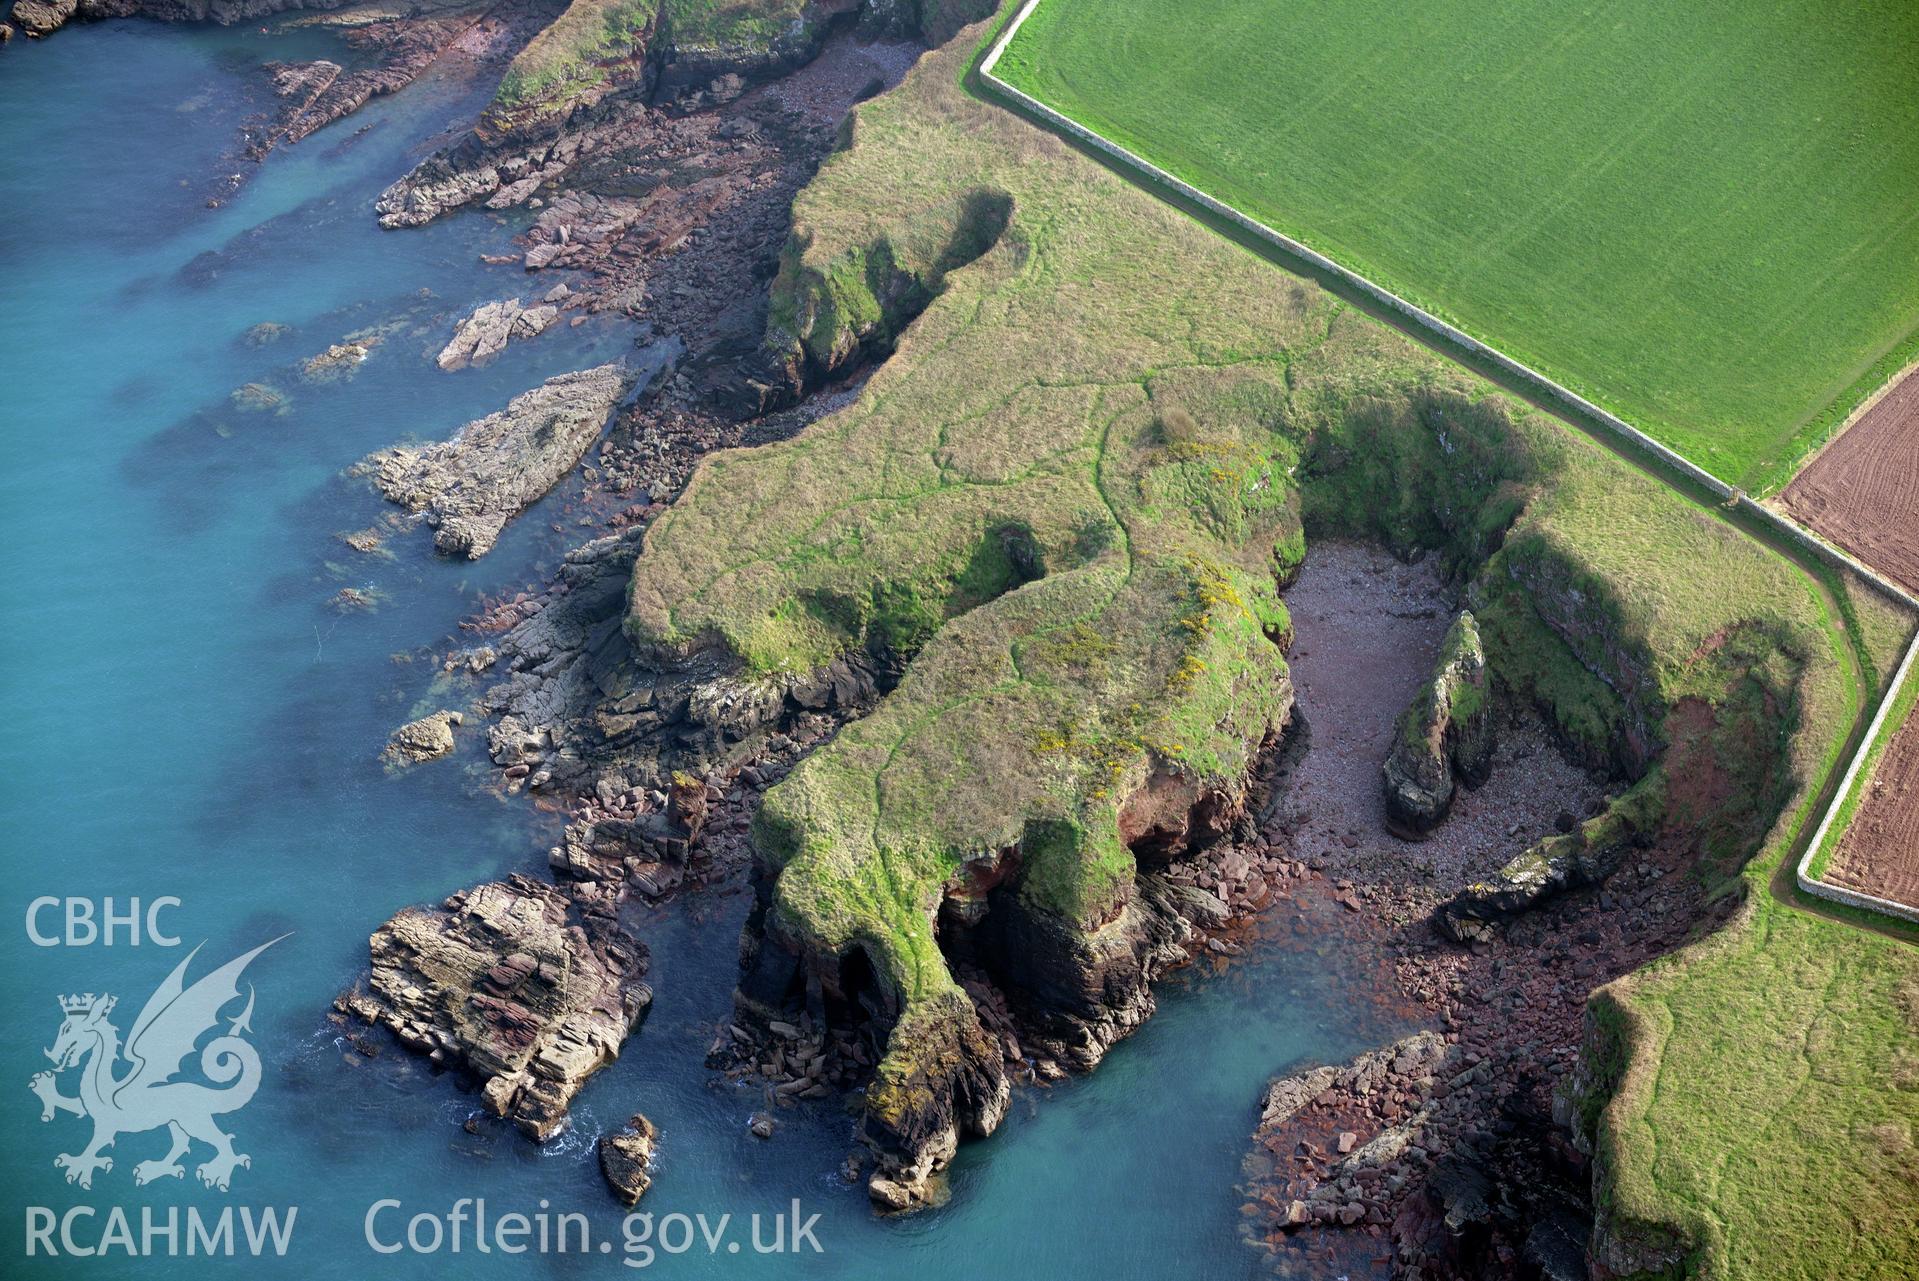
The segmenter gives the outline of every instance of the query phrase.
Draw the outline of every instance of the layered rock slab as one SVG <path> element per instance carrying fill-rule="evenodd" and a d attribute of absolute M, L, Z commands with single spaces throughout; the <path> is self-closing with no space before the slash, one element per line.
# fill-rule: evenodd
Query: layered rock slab
<path fill-rule="evenodd" d="M 396 915 L 370 937 L 371 973 L 365 985 L 338 998 L 339 1011 L 391 1030 L 403 1044 L 442 1065 L 476 1075 L 486 1107 L 537 1140 L 547 1140 L 565 1126 L 568 1104 L 587 1079 L 616 1058 L 623 1043 L 651 1003 L 652 992 L 642 980 L 649 961 L 645 947 L 613 925 L 581 916 L 562 889 L 517 875 L 455 894 L 437 908 L 407 908 Z"/>
<path fill-rule="evenodd" d="M 598 437 L 630 382 L 625 366 L 613 363 L 556 377 L 514 398 L 504 409 L 466 425 L 449 441 L 421 446 L 398 446 L 369 456 L 358 467 L 388 499 L 422 515 L 436 529 L 435 544 L 441 551 L 477 559 L 491 549 L 507 523 L 544 495 L 575 466 Z"/>
<path fill-rule="evenodd" d="M 442 370 L 450 372 L 489 362 L 500 354 L 510 341 L 535 337 L 545 331 L 558 317 L 558 307 L 544 302 L 530 306 L 518 300 L 508 299 L 482 305 L 458 323 L 454 335 L 438 355 L 436 362 Z M 555 291 L 562 299 L 566 293 L 565 285 Z"/>

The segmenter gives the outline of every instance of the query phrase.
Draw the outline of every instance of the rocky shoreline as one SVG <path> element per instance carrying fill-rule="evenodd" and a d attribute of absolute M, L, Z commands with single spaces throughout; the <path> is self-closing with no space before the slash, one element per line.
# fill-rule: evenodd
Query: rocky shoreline
<path fill-rule="evenodd" d="M 631 376 L 617 364 L 553 379 L 440 443 L 382 451 L 358 468 L 386 496 L 432 526 L 441 552 L 482 556 L 509 522 L 568 473 L 585 470 L 580 520 L 605 532 L 572 552 L 547 586 L 488 604 L 463 626 L 471 642 L 444 655 L 449 709 L 397 728 L 385 759 L 401 768 L 457 751 L 456 726 L 483 738 L 502 793 L 524 792 L 570 820 L 549 855 L 551 883 L 520 875 L 453 895 L 441 907 L 405 909 L 371 936 L 372 976 L 335 1002 L 339 1021 L 381 1027 L 438 1066 L 475 1081 L 486 1107 L 540 1140 L 559 1132 L 577 1088 L 613 1058 L 649 1003 L 645 951 L 623 907 L 632 898 L 655 901 L 703 884 L 743 884 L 753 860 L 748 824 L 760 794 L 847 715 L 869 702 L 889 675 L 851 664 L 798 681 L 772 698 L 746 698 L 711 666 L 647 669 L 621 633 L 626 585 L 646 527 L 710 449 L 782 438 L 847 402 L 850 385 L 740 392 L 765 325 L 766 291 L 788 233 L 792 197 L 826 155 L 840 120 L 854 101 L 903 74 L 920 47 L 883 32 L 838 31 L 809 62 L 753 90 L 722 68 L 710 93 L 679 85 L 669 101 L 623 95 L 555 137 L 575 165 L 521 187 L 517 198 L 543 211 L 526 238 L 526 270 L 568 267 L 567 284 L 536 286 L 531 300 L 507 299 L 459 318 L 436 363 L 451 373 L 573 317 L 609 310 L 641 320 L 641 345 L 671 334 L 672 365 L 624 401 Z M 638 1197 L 650 1134 L 638 1129 L 603 1154 L 619 1196 Z M 319 105 L 343 101 L 326 70 L 280 72 L 310 124 Z M 395 48 L 425 49 L 445 31 L 430 23 Z M 356 551 L 377 552 L 384 532 L 342 536 Z M 618 193 L 651 189 L 643 206 Z M 336 358 L 349 371 L 365 350 Z M 554 990 L 552 973 L 574 976 Z"/>
<path fill-rule="evenodd" d="M 355 17 L 323 20 L 325 25 L 338 28 L 349 54 L 364 63 L 350 68 L 329 59 L 294 62 L 269 62 L 265 68 L 278 103 L 265 119 L 245 127 L 243 138 L 246 158 L 259 162 L 278 146 L 295 144 L 321 129 L 356 112 L 375 97 L 401 92 L 442 60 L 463 59 L 474 69 L 500 58 L 533 19 L 522 7 L 509 4 L 474 7 L 444 6 L 440 12 L 427 5 L 416 15 Z M 300 25 L 319 25 L 315 19 Z"/>

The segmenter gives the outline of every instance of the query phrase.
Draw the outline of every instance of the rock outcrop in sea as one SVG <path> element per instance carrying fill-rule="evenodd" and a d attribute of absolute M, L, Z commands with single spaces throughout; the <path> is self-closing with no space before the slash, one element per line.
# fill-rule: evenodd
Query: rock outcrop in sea
<path fill-rule="evenodd" d="M 504 350 L 509 341 L 536 337 L 554 323 L 559 315 L 558 303 L 563 302 L 569 294 L 568 286 L 561 284 L 550 290 L 542 302 L 530 306 L 517 300 L 510 299 L 484 304 L 457 323 L 456 332 L 439 354 L 436 362 L 441 369 L 450 372 L 490 362 Z"/>
<path fill-rule="evenodd" d="M 648 950 L 609 919 L 585 915 L 559 887 L 517 875 L 455 894 L 439 908 L 405 908 L 372 935 L 370 979 L 335 1002 L 340 1013 L 390 1029 L 403 1044 L 441 1065 L 477 1076 L 486 1108 L 542 1142 L 563 1129 L 571 1099 L 589 1077 L 612 1061 L 652 1001 L 651 991 L 642 980 L 648 966 Z"/>
<path fill-rule="evenodd" d="M 374 97 L 400 92 L 456 47 L 473 42 L 483 48 L 491 42 L 489 28 L 505 26 L 516 6 L 510 4 L 472 7 L 455 0 L 414 0 L 398 9 L 359 11 L 333 22 L 354 54 L 351 67 L 329 59 L 268 63 L 265 68 L 281 107 L 271 124 L 249 131 L 247 153 L 257 160 L 279 145 L 296 143 L 329 124 L 357 111 Z M 297 0 L 283 8 L 332 8 L 332 3 Z"/>
<path fill-rule="evenodd" d="M 628 1207 L 635 1206 L 651 1185 L 651 1168 L 659 1131 L 645 1115 L 635 1113 L 620 1132 L 601 1137 L 597 1146 L 599 1163 L 603 1176 L 617 1199 Z"/>
<path fill-rule="evenodd" d="M 381 756 L 391 765 L 400 767 L 436 759 L 451 753 L 455 746 L 453 728 L 463 723 L 462 713 L 444 710 L 421 717 L 394 730 Z"/>
<path fill-rule="evenodd" d="M 423 515 L 436 530 L 435 544 L 441 551 L 477 559 L 490 550 L 507 523 L 546 493 L 575 466 L 604 429 L 608 417 L 629 386 L 628 370 L 616 363 L 556 377 L 514 398 L 505 409 L 468 424 L 447 441 L 422 447 L 400 446 L 369 456 L 358 467 L 388 499 Z"/>

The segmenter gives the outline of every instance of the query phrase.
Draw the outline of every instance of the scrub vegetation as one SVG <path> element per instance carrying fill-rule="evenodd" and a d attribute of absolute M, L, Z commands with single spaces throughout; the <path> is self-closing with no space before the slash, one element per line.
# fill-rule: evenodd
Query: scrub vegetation
<path fill-rule="evenodd" d="M 576 0 L 536 37 L 513 59 L 496 95 L 496 106 L 512 110 L 542 98 L 570 99 L 605 81 L 611 64 L 644 57 L 662 0 Z"/>
<path fill-rule="evenodd" d="M 1278 5 L 1252 0 L 1043 0 L 1001 59 L 997 74 L 1056 109 L 1590 397 L 1727 481 L 1759 493 L 1778 488 L 1857 403 L 1919 351 L 1919 8 L 1900 0 L 1833 6 L 1809 0 L 1755 6 L 1735 0 L 1659 6 L 1617 0 L 1572 7 L 1546 0 L 1411 6 L 1380 0 Z"/>
<path fill-rule="evenodd" d="M 1665 965 L 1625 999 L 1667 1011 L 1659 1036 L 1634 1034 L 1625 1089 L 1607 1116 L 1612 1195 L 1631 1222 L 1718 1226 L 1697 1249 L 1724 1276 L 1727 1242 L 1740 1237 L 1808 1261 L 1870 1218 L 1886 1252 L 1919 1250 L 1908 1184 L 1875 1182 L 1859 1135 L 1911 1099 L 1851 1089 L 1851 1076 L 1900 1053 L 1886 942 L 1776 905 L 1759 887 L 1814 813 L 1816 791 L 1873 693 L 1891 624 L 1849 584 L 1810 571 L 1590 441 L 1179 213 L 964 87 L 965 43 L 927 58 L 901 88 L 858 108 L 847 142 L 796 201 L 794 238 L 775 286 L 770 344 L 818 376 L 884 354 L 856 401 L 784 443 L 708 456 L 678 502 L 651 527 L 629 593 L 628 635 L 663 661 L 700 652 L 729 657 L 740 683 L 775 685 L 862 648 L 910 658 L 900 684 L 768 793 L 755 838 L 777 875 L 772 928 L 816 955 L 865 954 L 902 1009 L 870 1108 L 917 1072 L 914 1047 L 948 1044 L 936 1025 L 972 1016 L 940 952 L 934 918 L 947 887 L 1014 851 L 1020 902 L 1088 938 L 1124 913 L 1136 867 L 1120 832 L 1121 805 L 1152 779 L 1230 798 L 1287 705 L 1285 585 L 1317 535 L 1365 536 L 1404 554 L 1435 555 L 1468 590 L 1500 697 L 1536 702 L 1578 754 L 1636 779 L 1655 769 L 1669 712 L 1684 700 L 1712 710 L 1714 750 L 1767 786 L 1738 813 L 1687 816 L 1759 857 L 1725 884 L 1755 901 L 1729 933 Z M 1808 1146 L 1778 1105 L 1788 1096 L 1815 1109 L 1822 1141 Z M 1713 1146 L 1747 1102 L 1764 1111 L 1733 1145 Z M 1722 1105 L 1728 1071 L 1764 1087 Z M 1876 964 L 1873 983 L 1835 982 Z"/>

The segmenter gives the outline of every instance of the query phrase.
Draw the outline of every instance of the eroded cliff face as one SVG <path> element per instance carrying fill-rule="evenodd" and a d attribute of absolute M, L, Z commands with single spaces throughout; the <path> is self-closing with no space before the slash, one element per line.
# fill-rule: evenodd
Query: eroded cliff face
<path fill-rule="evenodd" d="M 1048 860 L 1078 856 L 1069 838 L 1047 823 L 1031 824 L 1023 841 L 958 865 L 933 907 L 938 965 L 965 980 L 930 997 L 916 997 L 892 980 L 882 950 L 860 941 L 836 952 L 781 916 L 776 899 L 778 871 L 767 869 L 760 879 L 761 898 L 742 939 L 743 977 L 736 999 L 737 1022 L 762 1029 L 803 1022 L 840 1030 L 870 1019 L 884 1052 L 867 1089 L 862 1136 L 877 1160 L 868 1191 L 887 1210 L 911 1209 L 937 1196 L 937 1179 L 963 1139 L 990 1135 L 1004 1114 L 1011 1082 L 1036 1060 L 1054 1070 L 1091 1071 L 1113 1045 L 1140 1027 L 1156 1010 L 1152 984 L 1167 971 L 1190 960 L 1195 921 L 1216 927 L 1226 914 L 1218 898 L 1178 888 L 1159 875 L 1244 824 L 1248 794 L 1244 785 L 1228 790 L 1204 787 L 1170 770 L 1153 775 L 1119 809 L 1123 816 L 1150 812 L 1154 821 L 1136 828 L 1131 849 L 1144 869 L 1083 910 L 1064 910 L 1047 891 Z M 1276 695 L 1289 706 L 1289 689 Z"/>
<path fill-rule="evenodd" d="M 1013 214 L 1013 197 L 991 186 L 976 188 L 913 211 L 869 241 L 826 259 L 808 252 L 815 232 L 803 224 L 796 226 L 774 284 L 765 350 L 784 396 L 795 397 L 865 362 L 886 359 L 903 330 L 944 290 L 948 275 L 980 259 L 999 242 Z"/>
<path fill-rule="evenodd" d="M 1594 1215 L 1587 1259 L 1593 1281 L 1636 1281 L 1687 1275 L 1687 1261 L 1697 1257 L 1700 1243 L 1673 1223 L 1636 1221 L 1623 1215 L 1610 1187 L 1615 1156 L 1603 1114 L 1623 1084 L 1631 1053 L 1627 1011 L 1608 989 L 1595 993 L 1585 1009 L 1581 1041 L 1573 1070 L 1554 1097 L 1554 1120 L 1570 1134 L 1576 1147 L 1592 1159 L 1592 1203 Z"/>

